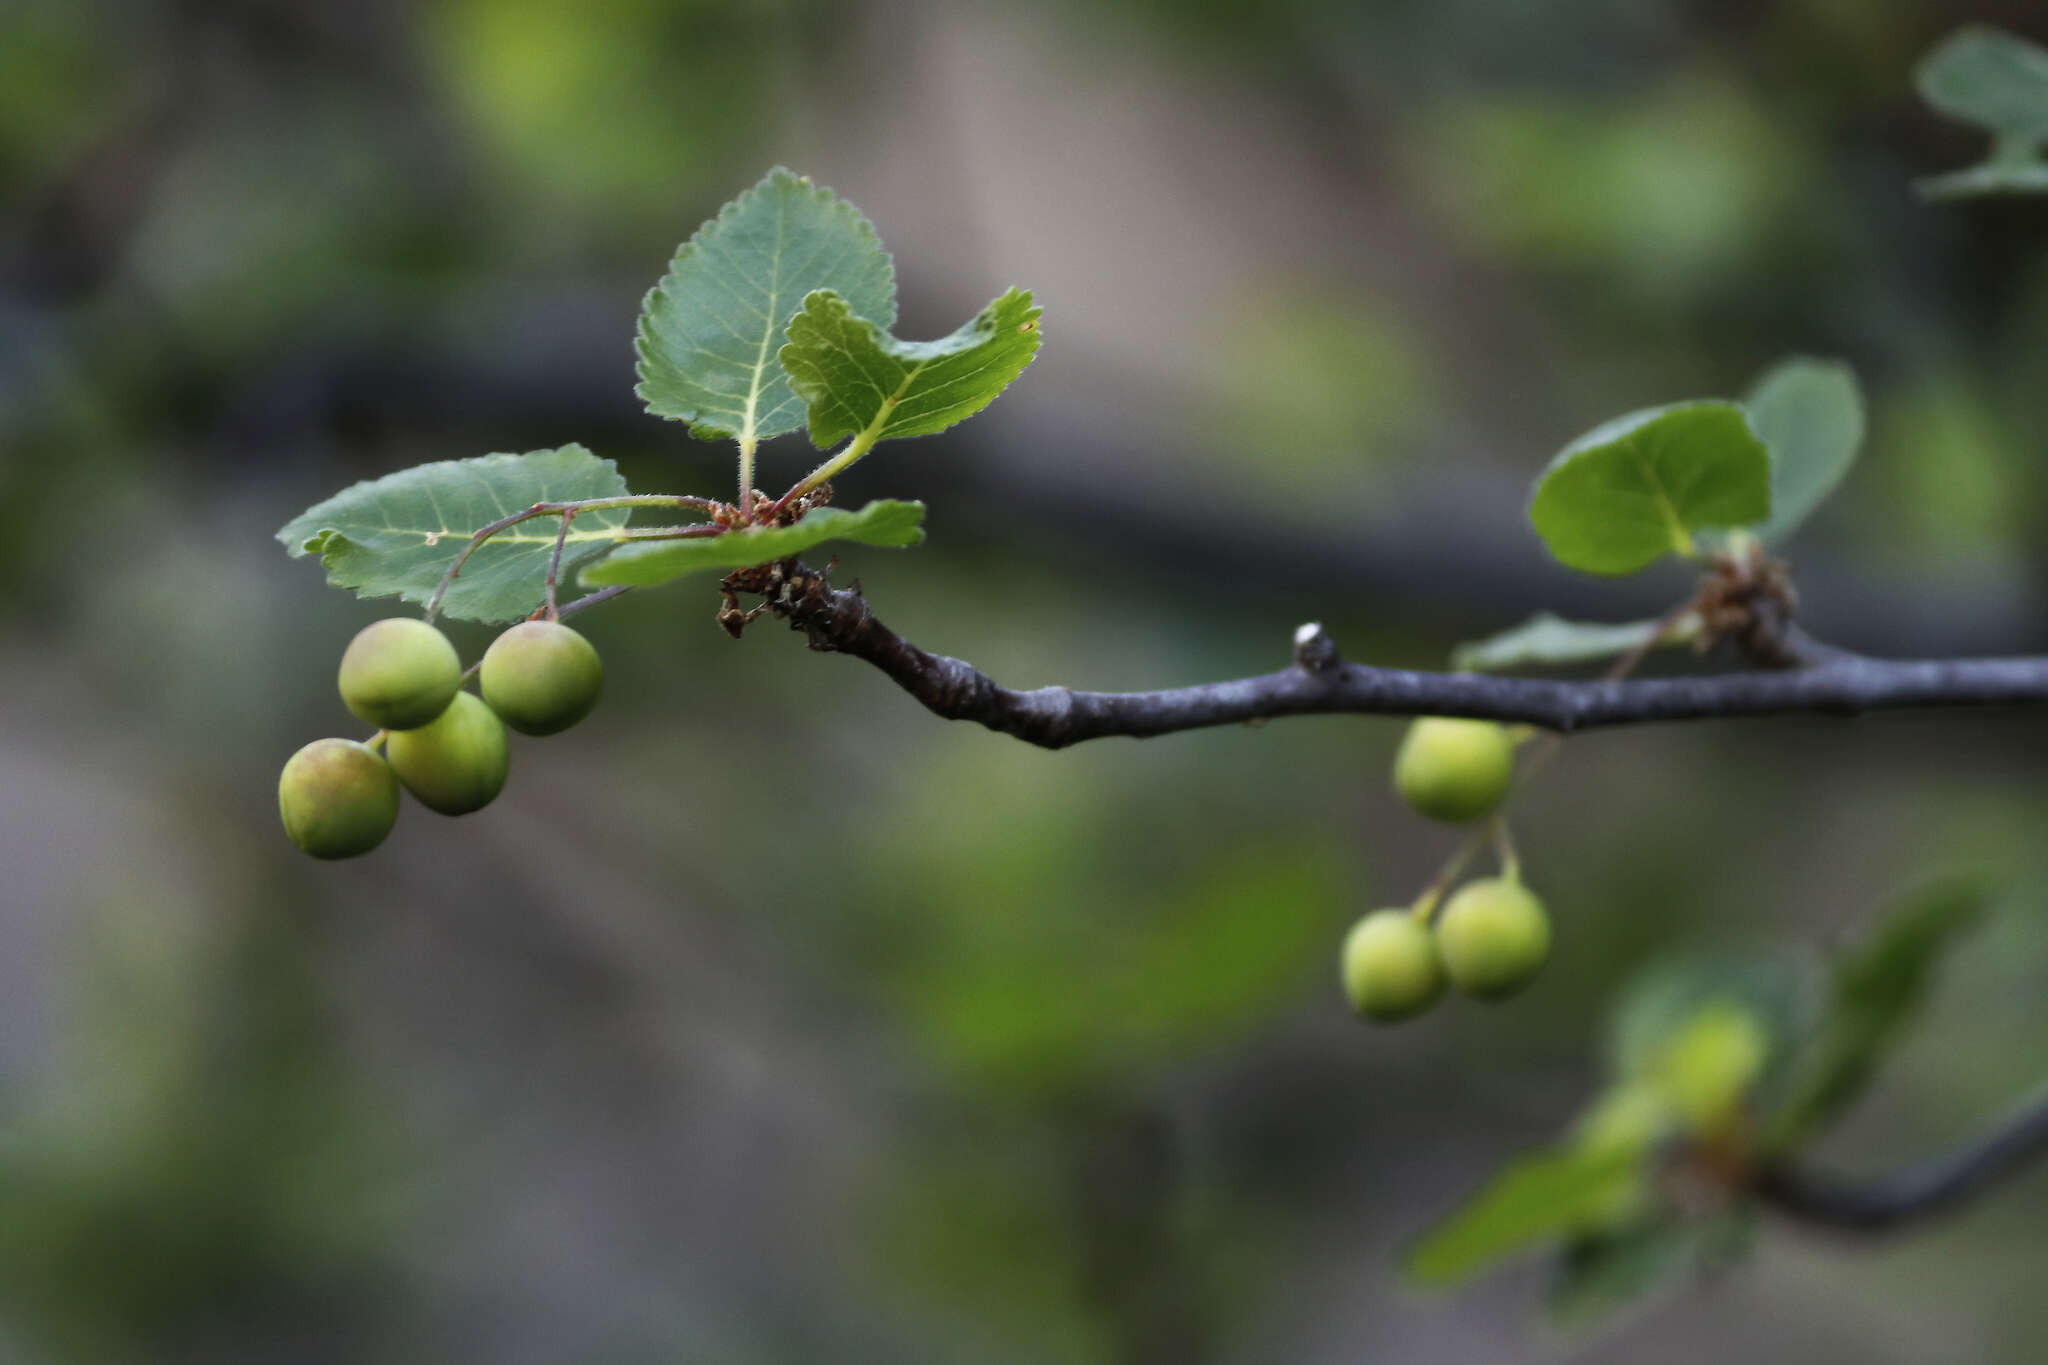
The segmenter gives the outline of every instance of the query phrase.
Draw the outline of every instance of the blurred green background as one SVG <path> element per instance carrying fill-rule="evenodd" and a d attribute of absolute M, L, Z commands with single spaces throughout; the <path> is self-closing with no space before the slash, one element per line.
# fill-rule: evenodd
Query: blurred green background
<path fill-rule="evenodd" d="M 382 851 L 342 866 L 300 859 L 276 827 L 275 770 L 301 742 L 354 728 L 332 692 L 341 645 L 390 605 L 352 601 L 282 554 L 272 530 L 339 486 L 423 460 L 586 441 L 646 489 L 726 493 L 731 455 L 642 414 L 632 395 L 632 317 L 678 240 L 776 161 L 860 204 L 897 257 L 906 336 L 940 335 L 1013 281 L 1047 306 L 1042 358 L 985 417 L 863 463 L 843 495 L 927 498 L 927 547 L 846 557 L 891 625 L 1017 685 L 1160 686 L 1279 667 L 1296 623 L 1324 619 L 1352 658 L 1423 666 L 1540 606 L 1619 620 L 1676 599 L 1682 574 L 1600 584 L 1549 568 L 1521 515 L 1528 479 L 1566 439 L 1625 408 L 1737 391 L 1788 350 L 1850 358 L 1873 406 L 1864 463 L 1794 545 L 1808 625 L 1841 644 L 1900 655 L 2047 649 L 2048 206 L 1922 207 L 1908 180 L 1975 160 L 1982 140 L 1923 111 L 1908 83 L 1916 56 L 1965 19 L 2048 38 L 2034 0 L 1919 5 L 1880 0 L 939 3 L 868 0 L 7 0 L 0 18 L 0 888 L 0 1360 L 32 1362 L 1492 1362 L 1531 1354 L 1603 1361 L 2034 1362 L 2048 1321 L 2047 1175 L 1923 1234 L 1852 1244 L 1775 1226 L 1747 1266 L 1592 1343 L 1531 1337 L 1537 1266 L 1445 1299 L 1400 1290 L 1394 1254 L 1508 1154 L 1551 1136 L 1598 1082 L 1600 1017 L 1634 968 L 1684 944 L 1768 938 L 1823 945 L 1925 870 L 1979 866 L 2010 889 L 1993 927 L 1960 954 L 1920 1035 L 1823 1154 L 1871 1170 L 1953 1140 L 2048 1070 L 2046 718 L 1995 714 L 1710 724 L 1575 740 L 1517 818 L 1528 870 L 1560 922 L 1554 963 L 1526 997 L 1382 1032 L 1350 1021 L 1334 981 L 1338 938 L 1356 913 L 1411 896 L 1455 841 L 1399 809 L 1385 782 L 1398 722 L 1333 717 L 1048 753 L 927 715 L 873 671 L 763 625 L 735 646 L 701 584 L 636 595 L 579 621 L 607 656 L 607 702 L 568 738 L 517 742 L 506 796 L 459 823 L 411 809 Z M 767 449 L 764 484 L 809 467 L 796 437 Z"/>

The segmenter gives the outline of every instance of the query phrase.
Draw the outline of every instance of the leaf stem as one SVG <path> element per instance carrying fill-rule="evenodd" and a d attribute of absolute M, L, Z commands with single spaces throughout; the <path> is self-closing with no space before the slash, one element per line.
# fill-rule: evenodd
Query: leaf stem
<path fill-rule="evenodd" d="M 878 441 L 881 431 L 894 407 L 893 401 L 884 404 L 867 428 L 854 436 L 842 450 L 824 462 L 782 496 L 768 511 L 767 518 L 771 520 L 789 503 L 820 486 L 868 453 Z"/>
<path fill-rule="evenodd" d="M 750 434 L 738 437 L 738 506 L 743 521 L 752 521 L 752 477 L 757 448 L 757 439 Z M 751 411 L 753 399 L 749 398 L 749 407 Z M 752 420 L 750 410 L 749 426 Z"/>

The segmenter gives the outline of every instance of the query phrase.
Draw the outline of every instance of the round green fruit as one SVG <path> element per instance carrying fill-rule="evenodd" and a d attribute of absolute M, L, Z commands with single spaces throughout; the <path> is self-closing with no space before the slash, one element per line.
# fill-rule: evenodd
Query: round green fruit
<path fill-rule="evenodd" d="M 428 724 L 445 711 L 459 688 L 462 670 L 455 648 L 438 629 L 416 618 L 390 618 L 372 623 L 357 634 L 344 651 L 338 675 L 339 694 L 350 711 L 367 724 L 394 731 L 410 730 Z"/>
<path fill-rule="evenodd" d="M 504 727 L 492 710 L 474 693 L 458 692 L 441 716 L 421 728 L 394 732 L 386 739 L 390 763 L 405 788 L 431 810 L 450 816 L 471 813 L 489 804 L 503 788 L 508 771 L 508 749 Z"/>
<path fill-rule="evenodd" d="M 546 736 L 565 730 L 589 714 L 598 700 L 604 674 L 596 649 L 581 634 L 556 622 L 533 620 L 513 626 L 496 638 L 483 657 L 479 679 L 483 698 L 507 726 L 527 736 Z"/>
<path fill-rule="evenodd" d="M 1547 956 L 1551 932 L 1545 910 L 1538 898 L 1518 882 L 1501 879 L 1477 880 L 1461 888 L 1442 908 L 1436 923 L 1437 942 L 1447 974 L 1458 989 L 1479 998 L 1498 999 L 1513 993 L 1534 977 Z"/>
<path fill-rule="evenodd" d="M 319 859 L 338 859 L 361 855 L 377 847 L 393 829 L 398 809 L 398 781 L 386 760 L 363 744 L 338 737 L 314 741 L 297 751 L 285 764 L 279 780 L 279 807 L 286 833 L 299 849 Z"/>
<path fill-rule="evenodd" d="M 1505 797 L 1512 775 L 1513 748 L 1504 726 L 1488 721 L 1427 717 L 1414 722 L 1400 747 L 1394 764 L 1394 783 L 1403 800 L 1428 818 L 1451 823 L 1470 822 L 1493 812 Z"/>
<path fill-rule="evenodd" d="M 1406 908 L 1378 909 L 1360 919 L 1347 934 L 1342 951 L 1342 973 L 1344 988 L 1356 1012 L 1381 1021 L 1401 1020 L 1423 1012 L 1441 996 L 1446 982 L 1437 947 L 1429 930 Z"/>

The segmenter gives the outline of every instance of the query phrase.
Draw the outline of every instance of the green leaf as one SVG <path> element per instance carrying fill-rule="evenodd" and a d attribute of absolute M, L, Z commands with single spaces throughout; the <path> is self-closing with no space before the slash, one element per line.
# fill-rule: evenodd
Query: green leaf
<path fill-rule="evenodd" d="M 1636 1152 L 1584 1144 L 1546 1149 L 1523 1156 L 1500 1171 L 1489 1184 L 1415 1246 L 1405 1259 L 1404 1271 L 1411 1282 L 1428 1287 L 1456 1283 L 1502 1259 L 1601 1219 L 1613 1206 L 1618 1191 L 1625 1193 L 1634 1185 L 1642 1158 Z"/>
<path fill-rule="evenodd" d="M 779 167 L 728 205 L 678 249 L 666 276 L 645 298 L 638 330 L 638 394 L 656 415 L 689 422 L 693 437 L 735 436 L 749 452 L 755 442 L 796 430 L 803 422 L 803 404 L 793 393 L 776 353 L 789 322 L 812 290 L 835 289 L 859 315 L 890 325 L 896 316 L 893 265 L 864 216 L 830 191 Z"/>
<path fill-rule="evenodd" d="M 1974 124 L 1994 133 L 2048 143 L 2048 50 L 2004 31 L 1989 26 L 1973 25 L 1960 29 L 1938 44 L 1922 61 L 1914 75 L 1916 87 L 1931 106 L 1954 119 Z"/>
<path fill-rule="evenodd" d="M 625 496 L 627 486 L 611 461 L 599 459 L 574 443 L 557 449 L 429 463 L 356 485 L 312 507 L 276 533 L 293 557 L 319 554 L 330 583 L 368 597 L 397 596 L 424 605 L 476 529 L 537 503 Z M 559 524 L 554 518 L 537 518 L 495 535 L 473 554 L 443 600 L 442 611 L 450 617 L 494 622 L 519 619 L 540 605 Z M 630 514 L 626 509 L 602 509 L 580 514 L 573 523 L 563 558 L 564 567 L 586 560 L 612 542 Z"/>
<path fill-rule="evenodd" d="M 819 544 L 835 540 L 887 547 L 915 546 L 925 538 L 921 525 L 925 510 L 923 502 L 877 500 L 854 512 L 830 507 L 815 509 L 793 525 L 736 530 L 710 538 L 648 541 L 623 544 L 608 557 L 584 569 L 579 579 L 586 587 L 658 585 L 688 574 L 711 570 L 727 572 L 797 555 Z"/>
<path fill-rule="evenodd" d="M 1766 543 L 1788 536 L 1840 483 L 1855 459 L 1865 431 L 1863 402 L 1852 368 L 1841 362 L 1794 356 L 1764 374 L 1745 401 L 1752 429 L 1767 447 L 1771 458 L 1771 516 L 1755 532 Z"/>
<path fill-rule="evenodd" d="M 1517 627 L 1481 640 L 1460 645 L 1452 654 L 1452 667 L 1458 671 L 1501 672 L 1533 666 L 1565 666 L 1623 655 L 1653 641 L 1659 647 L 1687 643 L 1698 637 L 1701 623 L 1696 615 L 1688 614 L 1673 622 L 1659 635 L 1659 621 L 1653 620 L 1614 624 L 1571 622 L 1548 612 L 1538 613 Z"/>
<path fill-rule="evenodd" d="M 1012 288 L 952 335 L 932 342 L 902 342 L 831 289 L 812 293 L 788 329 L 789 340 L 779 354 L 795 391 L 807 403 L 810 438 L 820 448 L 853 434 L 867 442 L 936 433 L 982 410 L 1030 363 L 1040 343 L 1039 316 L 1029 292 Z"/>
<path fill-rule="evenodd" d="M 1764 520 L 1770 515 L 1770 460 L 1739 405 L 1719 401 L 1699 401 L 1640 411 L 1608 422 L 1571 443 L 1553 459 L 1537 482 L 1528 515 L 1553 556 L 1566 566 L 1591 573 L 1616 575 L 1634 572 L 1670 552 L 1689 556 L 1695 549 L 1692 532 L 1707 528 L 1740 527 Z"/>
<path fill-rule="evenodd" d="M 1915 83 L 1928 104 L 1952 118 L 1982 127 L 1994 136 L 1994 148 L 1985 162 L 1961 171 L 1915 181 L 1915 187 L 1925 199 L 1948 200 L 2009 193 L 2048 193 L 2048 58 L 2048 49 L 1989 26 L 1973 25 L 1957 31 L 1931 51 L 1916 70 Z"/>
<path fill-rule="evenodd" d="M 1702 1220 L 1653 1219 L 1612 1234 L 1573 1240 L 1564 1248 L 1548 1298 L 1548 1313 L 1554 1324 L 1575 1331 L 1588 1331 L 1621 1309 L 1641 1302 L 1647 1295 L 1686 1274 L 1716 1268 L 1745 1254 L 1753 1241 L 1754 1220 L 1746 1211 L 1732 1211 Z"/>
<path fill-rule="evenodd" d="M 1924 999 L 1940 961 L 1983 916 L 1987 896 L 1976 881 L 1957 880 L 1928 887 L 1885 916 L 1862 943 L 1836 957 L 1830 974 L 1827 1009 L 1816 1033 L 1796 1057 L 1785 1100 L 1770 1133 L 1769 1144 L 1778 1148 L 1810 1133 L 1860 1095 L 1881 1056 L 1897 1041 Z"/>

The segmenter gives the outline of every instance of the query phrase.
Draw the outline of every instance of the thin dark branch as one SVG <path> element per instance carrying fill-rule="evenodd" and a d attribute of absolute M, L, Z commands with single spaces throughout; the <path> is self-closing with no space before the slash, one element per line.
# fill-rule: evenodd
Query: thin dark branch
<path fill-rule="evenodd" d="M 1819 661 L 1803 668 L 1641 680 L 1557 681 L 1374 668 L 1343 661 L 1320 626 L 1301 628 L 1290 667 L 1267 675 L 1151 692 L 1099 693 L 1052 686 L 1022 692 L 1001 686 L 966 662 L 930 653 L 903 639 L 878 620 L 860 594 L 830 588 L 816 571 L 797 564 L 767 607 L 806 635 L 813 648 L 864 658 L 940 717 L 969 721 L 1053 750 L 1107 736 L 1145 737 L 1207 727 L 1307 714 L 1446 715 L 1525 723 L 1561 733 L 1634 723 L 1806 713 L 1849 715 L 1888 709 L 2048 703 L 2048 657 L 1883 662 L 1805 644 Z"/>
<path fill-rule="evenodd" d="M 1856 1181 L 1786 1167 L 1766 1172 L 1756 1189 L 1760 1199 L 1782 1213 L 1804 1222 L 1849 1231 L 1882 1231 L 1956 1209 L 2048 1153 L 2048 1094 L 2028 1102 L 1976 1139 L 1951 1151 L 1885 1176 Z"/>

